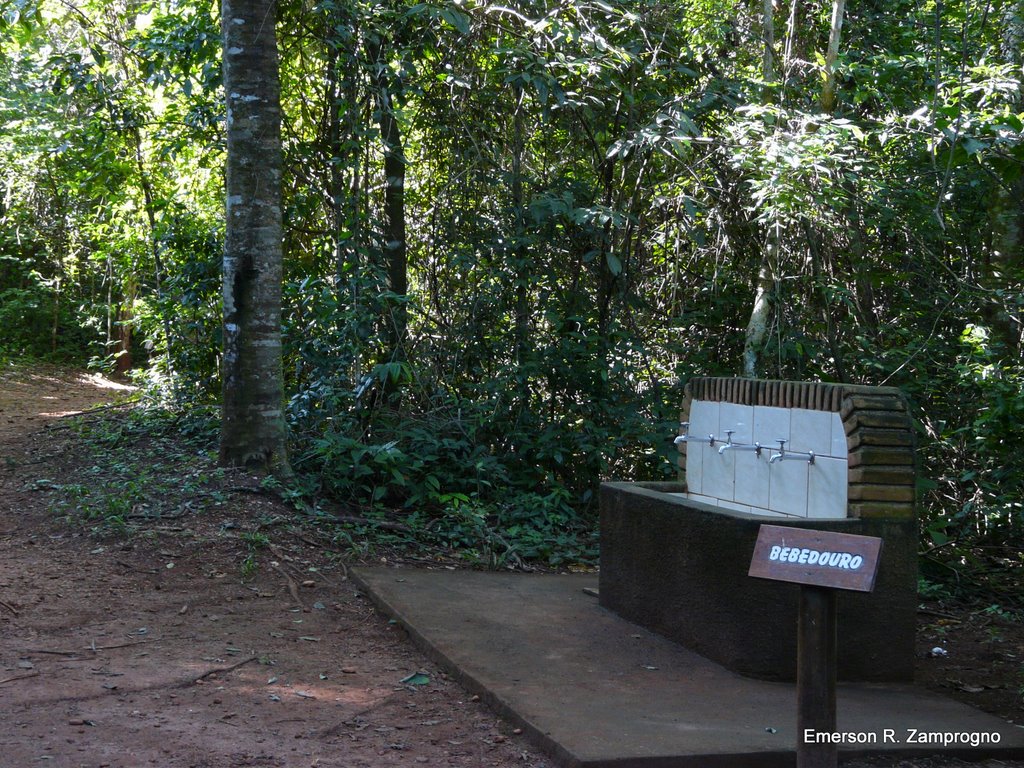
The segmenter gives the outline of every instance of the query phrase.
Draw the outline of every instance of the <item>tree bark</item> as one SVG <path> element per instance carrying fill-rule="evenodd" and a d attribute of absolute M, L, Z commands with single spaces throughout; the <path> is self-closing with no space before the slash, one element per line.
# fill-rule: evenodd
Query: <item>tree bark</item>
<path fill-rule="evenodd" d="M 763 69 L 762 76 L 767 83 L 775 79 L 774 59 L 775 55 L 774 12 L 774 0 L 762 0 L 762 33 L 764 46 L 763 53 Z"/>
<path fill-rule="evenodd" d="M 845 6 L 845 0 L 833 0 L 830 34 L 825 60 L 825 80 L 821 96 L 821 109 L 823 113 L 829 114 L 834 110 L 836 102 L 835 89 L 835 66 L 838 56 Z"/>
<path fill-rule="evenodd" d="M 778 224 L 769 224 L 766 236 L 765 251 L 761 259 L 754 288 L 754 300 L 744 337 L 743 366 L 743 376 L 756 379 L 762 372 L 761 356 L 771 318 L 772 309 L 769 298 L 775 282 L 773 265 L 777 261 L 779 253 L 780 236 Z M 774 80 L 774 39 L 773 0 L 763 0 L 763 16 L 762 20 L 764 44 L 763 71 L 762 75 L 765 82 Z"/>
<path fill-rule="evenodd" d="M 388 67 L 382 56 L 382 43 L 377 39 L 367 43 L 369 56 L 374 68 L 374 93 L 377 106 L 379 127 L 384 148 L 385 197 L 384 204 L 384 251 L 387 263 L 388 286 L 391 293 L 398 297 L 391 307 L 391 359 L 396 360 L 402 359 L 408 324 L 405 300 L 408 289 L 405 202 L 404 195 L 406 168 L 406 160 L 401 132 L 395 111 L 396 85 L 388 75 Z"/>
<path fill-rule="evenodd" d="M 168 315 L 163 286 L 164 269 L 161 256 L 157 230 L 155 195 L 152 184 L 147 174 L 143 158 L 142 139 L 140 129 L 136 128 L 130 133 L 134 144 L 135 157 L 148 225 L 150 246 L 154 264 L 154 278 L 160 317 L 165 336 L 167 372 L 171 389 L 177 399 L 178 393 L 177 377 L 175 370 L 174 348 L 171 322 Z M 130 369 L 132 363 L 131 358 L 129 354 L 119 359 L 119 365 L 127 364 Z M 126 373 L 128 369 L 121 371 L 119 366 L 119 373 Z"/>
<path fill-rule="evenodd" d="M 779 237 L 774 225 L 769 231 L 767 244 L 759 269 L 756 283 L 754 302 L 745 334 L 743 357 L 743 376 L 750 378 L 758 378 L 762 372 L 761 358 L 771 319 L 772 311 L 770 301 L 770 296 L 774 283 L 772 263 L 776 256 L 775 251 Z"/>
<path fill-rule="evenodd" d="M 244 466 L 282 476 L 290 475 L 285 446 L 282 357 L 280 333 L 282 258 L 280 91 L 275 30 L 276 0 L 222 0 L 224 84 L 227 103 L 227 206 L 223 278 L 224 329 L 223 394 L 220 458 L 222 464 Z"/>
<path fill-rule="evenodd" d="M 985 266 L 983 284 L 991 291 L 1007 290 L 1024 276 L 1024 186 L 1024 174 L 1020 174 L 1014 179 L 998 179 L 991 206 L 992 236 L 991 252 Z M 984 317 L 991 330 L 991 338 L 999 344 L 1006 353 L 1019 354 L 1022 346 L 1022 330 L 1019 319 L 1014 319 L 998 294 L 985 306 Z M 1006 5 L 1002 18 L 1001 52 L 1004 63 L 1011 64 L 1019 74 L 1024 58 L 1024 0 L 1017 0 Z M 1011 97 L 1011 112 L 1018 113 L 1024 110 L 1024 84 Z"/>

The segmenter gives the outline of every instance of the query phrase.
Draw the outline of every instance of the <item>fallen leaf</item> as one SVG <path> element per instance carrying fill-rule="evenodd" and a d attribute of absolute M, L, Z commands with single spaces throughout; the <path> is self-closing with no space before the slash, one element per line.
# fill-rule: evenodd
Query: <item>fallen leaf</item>
<path fill-rule="evenodd" d="M 401 683 L 411 685 L 427 685 L 430 681 L 430 677 L 424 673 L 420 672 L 416 672 L 400 680 Z"/>

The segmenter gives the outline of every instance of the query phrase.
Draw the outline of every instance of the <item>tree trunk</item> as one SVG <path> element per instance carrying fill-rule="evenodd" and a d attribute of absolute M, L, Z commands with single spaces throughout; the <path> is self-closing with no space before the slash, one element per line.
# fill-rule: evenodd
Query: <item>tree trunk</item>
<path fill-rule="evenodd" d="M 384 148 L 385 198 L 384 251 L 386 256 L 389 291 L 400 299 L 393 303 L 391 313 L 391 359 L 402 359 L 407 330 L 407 311 L 405 299 L 408 290 L 406 228 L 404 191 L 406 168 L 406 160 L 400 127 L 395 112 L 395 94 L 397 89 L 388 74 L 389 70 L 382 56 L 382 42 L 376 40 L 367 43 L 370 59 L 374 67 L 374 89 L 377 106 L 379 127 Z"/>
<path fill-rule="evenodd" d="M 763 53 L 763 78 L 767 83 L 775 79 L 775 68 L 774 64 L 775 50 L 774 19 L 774 5 L 773 0 L 762 0 L 762 33 L 764 46 Z"/>
<path fill-rule="evenodd" d="M 511 251 L 515 283 L 515 341 L 517 366 L 522 370 L 529 356 L 529 294 L 530 272 L 527 264 L 528 254 L 523 246 L 525 235 L 525 210 L 522 166 L 525 149 L 525 140 L 523 92 L 521 85 L 517 84 L 513 88 L 515 107 L 513 122 L 511 154 L 511 201 L 514 218 L 514 238 Z M 529 385 L 525 376 L 520 376 L 524 405 L 529 395 Z"/>
<path fill-rule="evenodd" d="M 360 210 L 362 131 L 360 122 L 361 100 L 358 53 L 356 49 L 359 33 L 356 22 L 347 8 L 337 7 L 327 16 L 328 22 L 324 35 L 328 45 L 327 77 L 328 97 L 328 147 L 331 171 L 330 178 L 331 211 L 334 248 L 335 287 L 339 306 L 348 305 L 352 311 L 347 317 L 345 312 L 338 312 L 335 320 L 338 338 L 350 339 L 351 343 L 342 345 L 336 369 L 337 373 L 356 383 L 361 379 L 361 354 L 367 335 L 362 323 L 352 320 L 361 301 L 360 282 L 362 219 Z"/>
<path fill-rule="evenodd" d="M 825 80 L 821 96 L 821 109 L 823 113 L 829 114 L 834 110 L 836 101 L 835 92 L 835 74 L 834 70 L 838 55 L 845 5 L 845 0 L 833 0 L 830 34 L 825 60 Z"/>
<path fill-rule="evenodd" d="M 227 104 L 227 206 L 223 280 L 224 328 L 223 396 L 220 456 L 221 464 L 244 466 L 282 476 L 290 475 L 285 448 L 281 338 L 280 333 L 282 257 L 280 94 L 275 28 L 276 0 L 222 0 L 224 81 Z"/>
<path fill-rule="evenodd" d="M 177 399 L 178 394 L 177 377 L 175 371 L 174 349 L 171 323 L 167 310 L 163 287 L 163 278 L 164 270 L 161 256 L 157 230 L 155 194 L 145 168 L 142 150 L 142 139 L 140 131 L 136 128 L 132 133 L 135 151 L 135 156 L 149 229 L 149 239 L 154 265 L 154 275 L 158 306 L 158 311 L 165 336 L 167 373 L 171 389 Z M 127 355 L 127 365 L 131 367 L 131 356 Z"/>
<path fill-rule="evenodd" d="M 132 318 L 129 310 L 122 306 L 119 313 L 118 328 L 118 350 L 114 365 L 114 373 L 118 376 L 126 376 L 133 366 L 132 345 Z"/>
<path fill-rule="evenodd" d="M 1020 174 L 1014 179 L 998 179 L 991 207 L 992 233 L 992 246 L 984 273 L 983 283 L 990 291 L 1009 290 L 1024 274 L 1024 181 L 1024 174 Z M 1024 58 L 1024 0 L 1008 3 L 1003 12 L 1001 47 L 1003 61 L 1013 66 L 1019 74 Z M 1022 344 L 1020 323 L 1011 316 L 1001 298 L 997 296 L 987 302 L 984 314 L 991 331 L 991 338 L 1001 346 L 1006 353 L 1019 354 Z M 1018 113 L 1024 110 L 1024 84 L 1011 98 L 1011 112 Z"/>
<path fill-rule="evenodd" d="M 779 254 L 780 235 L 778 224 L 770 224 L 767 232 L 765 250 L 760 263 L 754 289 L 754 300 L 744 338 L 743 365 L 743 375 L 752 379 L 761 375 L 761 356 L 771 318 L 771 306 L 769 298 L 774 286 L 775 279 L 773 265 L 777 261 Z M 762 20 L 764 44 L 763 70 L 762 75 L 766 82 L 774 79 L 774 41 L 773 0 L 763 0 L 763 16 Z"/>
<path fill-rule="evenodd" d="M 752 310 L 745 333 L 743 360 L 743 376 L 750 378 L 758 378 L 762 372 L 761 358 L 771 319 L 770 295 L 774 285 L 773 261 L 777 258 L 776 250 L 779 239 L 776 225 L 769 229 L 768 240 L 758 273 Z"/>
<path fill-rule="evenodd" d="M 328 87 L 328 137 L 331 168 L 330 185 L 335 267 L 339 289 L 356 274 L 358 265 L 360 160 L 359 123 L 360 104 L 356 54 L 345 49 L 346 39 L 353 41 L 359 36 L 353 20 L 339 8 L 329 15 L 330 23 L 325 35 L 328 42 L 329 55 L 326 74 Z M 339 30 L 349 26 L 349 35 L 342 35 Z"/>

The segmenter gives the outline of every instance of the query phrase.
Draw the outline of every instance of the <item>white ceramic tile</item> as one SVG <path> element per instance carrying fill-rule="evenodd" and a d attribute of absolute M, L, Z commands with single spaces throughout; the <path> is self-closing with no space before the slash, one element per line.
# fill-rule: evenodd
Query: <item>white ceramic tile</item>
<path fill-rule="evenodd" d="M 816 458 L 815 463 L 808 468 L 807 516 L 813 518 L 845 518 L 847 514 L 848 465 L 845 459 L 824 458 Z"/>
<path fill-rule="evenodd" d="M 704 450 L 703 463 L 702 494 L 712 496 L 721 499 L 732 501 L 734 497 L 735 469 L 735 451 L 727 451 L 723 454 L 718 454 L 718 447 L 702 445 Z"/>
<path fill-rule="evenodd" d="M 807 508 L 808 470 L 809 465 L 806 461 L 792 460 L 778 462 L 770 466 L 770 482 L 769 509 L 795 516 L 805 517 Z"/>
<path fill-rule="evenodd" d="M 722 403 L 720 408 L 719 429 L 717 433 L 724 441 L 727 437 L 726 430 L 734 430 L 732 437 L 734 442 L 749 444 L 753 442 L 752 436 L 753 432 L 753 406 L 730 403 Z"/>
<path fill-rule="evenodd" d="M 735 468 L 735 485 L 734 500 L 740 503 L 763 508 L 769 508 L 769 452 L 766 448 L 758 458 L 754 451 L 728 451 L 734 454 Z"/>
<path fill-rule="evenodd" d="M 691 404 L 689 417 L 690 425 L 687 433 L 695 437 L 706 438 L 712 434 L 718 436 L 720 403 L 707 401 L 694 400 Z M 688 447 L 698 443 L 691 442 Z"/>
<path fill-rule="evenodd" d="M 846 458 L 848 454 L 847 441 L 845 431 L 839 414 L 835 412 L 831 412 L 831 446 L 829 455 L 838 458 Z"/>
<path fill-rule="evenodd" d="M 805 516 L 801 515 L 800 515 L 780 513 L 776 513 L 781 517 L 788 518 L 793 518 L 793 519 L 806 517 Z"/>
<path fill-rule="evenodd" d="M 728 501 L 721 500 L 718 505 L 724 509 L 747 513 L 751 512 L 751 506 Z"/>
<path fill-rule="evenodd" d="M 702 492 L 702 460 L 703 452 L 701 443 L 693 442 L 687 443 L 686 464 L 686 481 L 688 491 L 699 494 Z"/>
<path fill-rule="evenodd" d="M 789 515 L 785 515 L 779 512 L 764 508 L 752 507 L 749 514 L 761 516 L 781 518 L 786 517 L 790 517 Z"/>
<path fill-rule="evenodd" d="M 778 448 L 778 439 L 790 440 L 790 409 L 770 406 L 755 406 L 753 417 L 754 431 L 753 438 L 755 442 L 759 442 L 764 446 Z"/>
<path fill-rule="evenodd" d="M 791 409 L 790 440 L 787 444 L 787 450 L 806 452 L 811 451 L 817 456 L 830 455 L 832 431 L 831 412 L 806 409 Z"/>

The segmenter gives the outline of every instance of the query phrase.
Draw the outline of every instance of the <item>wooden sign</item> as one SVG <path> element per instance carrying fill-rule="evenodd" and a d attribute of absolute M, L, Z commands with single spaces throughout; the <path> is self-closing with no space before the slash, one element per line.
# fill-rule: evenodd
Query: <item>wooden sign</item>
<path fill-rule="evenodd" d="M 839 589 L 866 592 L 873 591 L 882 542 L 880 538 L 785 526 L 761 525 L 748 575 L 761 578 Z"/>

